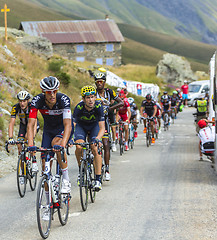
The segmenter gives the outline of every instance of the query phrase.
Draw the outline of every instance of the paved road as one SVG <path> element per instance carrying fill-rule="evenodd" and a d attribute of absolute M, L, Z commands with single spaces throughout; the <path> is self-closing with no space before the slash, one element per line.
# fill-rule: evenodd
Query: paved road
<path fill-rule="evenodd" d="M 87 212 L 82 212 L 80 205 L 78 189 L 76 185 L 77 170 L 74 155 L 70 159 L 70 176 L 72 183 L 72 196 L 69 221 L 65 227 L 60 226 L 57 215 L 53 221 L 49 239 L 77 239 L 102 240 L 114 239 L 175 240 L 194 240 L 217 239 L 217 177 L 209 162 L 199 162 L 198 139 L 195 134 L 192 115 L 193 109 L 186 109 L 167 132 L 162 132 L 155 145 L 148 148 L 145 145 L 144 135 L 140 126 L 139 136 L 136 142 L 135 149 L 125 153 L 121 158 L 117 152 L 113 154 L 111 164 L 112 180 L 103 184 L 103 190 L 97 194 L 96 202 L 89 205 Z M 29 188 L 24 198 L 20 199 L 17 192 L 15 174 L 0 179 L 0 233 L 1 239 L 41 239 L 37 227 L 35 206 L 36 192 L 31 192 Z"/>

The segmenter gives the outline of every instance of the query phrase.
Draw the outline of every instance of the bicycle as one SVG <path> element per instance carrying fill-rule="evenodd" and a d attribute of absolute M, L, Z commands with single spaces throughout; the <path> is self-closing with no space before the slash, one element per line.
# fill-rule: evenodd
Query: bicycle
<path fill-rule="evenodd" d="M 50 165 L 51 157 L 49 153 L 54 151 L 51 149 L 43 149 L 37 148 L 36 152 L 43 152 L 46 154 L 45 163 L 45 169 L 42 175 L 38 185 L 36 204 L 37 222 L 39 231 L 42 238 L 46 239 L 49 235 L 51 227 L 51 222 L 54 218 L 54 213 L 58 211 L 59 220 L 62 226 L 66 224 L 68 219 L 69 211 L 69 202 L 71 198 L 70 194 L 64 194 L 60 192 L 62 181 L 62 172 L 58 163 L 58 161 L 56 165 L 56 175 L 52 176 Z M 61 151 L 61 158 L 63 162 L 65 162 L 64 155 L 64 148 Z"/>
<path fill-rule="evenodd" d="M 177 107 L 171 107 L 171 114 L 172 124 L 174 124 L 175 116 L 176 118 L 175 109 Z"/>
<path fill-rule="evenodd" d="M 166 112 L 165 111 L 163 115 L 164 127 L 164 131 L 168 130 L 169 128 L 169 115 L 167 111 Z"/>
<path fill-rule="evenodd" d="M 158 139 L 159 129 L 157 118 L 155 118 L 154 121 L 154 128 L 155 138 Z"/>
<path fill-rule="evenodd" d="M 135 129 L 132 121 L 130 121 L 129 126 L 129 131 L 128 146 L 132 149 L 133 149 L 135 137 L 134 139 L 135 132 Z"/>
<path fill-rule="evenodd" d="M 96 192 L 93 187 L 94 187 L 95 181 L 96 180 L 95 169 L 93 163 L 93 159 L 94 157 L 91 150 L 91 144 L 93 143 L 87 142 L 84 142 L 80 143 L 74 143 L 74 145 L 80 145 L 83 149 L 82 158 L 81 156 L 80 177 L 80 182 L 79 186 L 80 190 L 80 200 L 83 211 L 85 211 L 87 210 L 88 202 L 88 197 L 89 199 L 88 193 L 88 189 L 90 193 L 90 198 L 92 203 L 96 202 L 95 201 L 96 196 Z"/>
<path fill-rule="evenodd" d="M 119 122 L 119 139 L 120 153 L 121 157 L 124 151 L 124 123 L 121 119 Z"/>
<path fill-rule="evenodd" d="M 29 180 L 30 187 L 32 191 L 34 191 L 36 187 L 37 181 L 37 172 L 32 172 L 32 156 L 29 154 L 27 154 L 27 141 L 18 139 L 14 144 L 21 144 L 21 150 L 22 148 L 20 155 L 18 156 L 17 171 L 17 184 L 18 192 L 21 198 L 24 197 L 26 190 L 27 180 Z M 5 148 L 6 150 L 9 154 L 9 150 L 8 147 L 9 143 L 7 142 L 6 141 Z"/>

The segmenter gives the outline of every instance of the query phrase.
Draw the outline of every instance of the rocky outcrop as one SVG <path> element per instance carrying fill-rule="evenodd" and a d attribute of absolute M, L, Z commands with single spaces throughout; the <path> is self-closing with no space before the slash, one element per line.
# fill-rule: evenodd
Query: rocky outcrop
<path fill-rule="evenodd" d="M 10 28 L 8 28 L 8 36 L 10 36 L 16 38 L 16 43 L 17 43 L 21 45 L 26 49 L 40 56 L 44 56 L 46 58 L 50 58 L 52 55 L 53 57 L 53 49 L 52 44 L 48 39 L 40 37 L 32 36 L 30 36 L 24 32 L 16 29 Z M 3 27 L 0 27 L 0 36 L 4 36 L 4 31 L 5 31 Z"/>
<path fill-rule="evenodd" d="M 166 82 L 174 85 L 178 85 L 183 84 L 184 80 L 187 80 L 189 83 L 198 79 L 191 69 L 190 63 L 183 57 L 168 53 L 164 54 L 162 59 L 161 59 L 157 65 L 156 73 L 157 77 L 161 78 Z"/>

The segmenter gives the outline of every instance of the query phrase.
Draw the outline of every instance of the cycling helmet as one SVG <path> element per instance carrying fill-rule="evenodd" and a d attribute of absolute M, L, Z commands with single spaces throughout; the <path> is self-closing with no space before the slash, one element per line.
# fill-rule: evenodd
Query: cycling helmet
<path fill-rule="evenodd" d="M 130 97 L 128 99 L 129 104 L 132 104 L 134 102 L 134 98 Z"/>
<path fill-rule="evenodd" d="M 178 92 L 177 91 L 173 91 L 173 94 L 178 94 Z"/>
<path fill-rule="evenodd" d="M 30 94 L 26 91 L 20 91 L 17 95 L 18 100 L 23 101 L 21 100 L 26 100 L 30 99 Z"/>
<path fill-rule="evenodd" d="M 146 97 L 147 100 L 151 100 L 152 98 L 151 94 L 147 94 Z"/>
<path fill-rule="evenodd" d="M 162 98 L 162 100 L 168 100 L 168 96 L 167 95 L 163 95 Z"/>
<path fill-rule="evenodd" d="M 198 125 L 201 129 L 202 128 L 206 127 L 207 124 L 205 120 L 202 120 L 198 121 Z"/>
<path fill-rule="evenodd" d="M 82 86 L 81 93 L 82 97 L 83 97 L 91 95 L 95 95 L 96 93 L 96 88 L 93 86 L 84 86 L 83 88 Z"/>
<path fill-rule="evenodd" d="M 126 95 L 123 89 L 121 91 L 120 89 L 119 95 L 121 98 L 124 97 L 126 97 Z"/>
<path fill-rule="evenodd" d="M 60 83 L 58 79 L 56 77 L 50 76 L 48 77 L 46 77 L 40 81 L 40 86 L 43 91 L 56 90 L 60 89 L 59 88 Z"/>
<path fill-rule="evenodd" d="M 106 73 L 104 72 L 99 72 L 95 74 L 94 77 L 95 81 L 100 80 L 98 79 L 106 81 Z"/>
<path fill-rule="evenodd" d="M 167 94 L 167 91 L 164 91 L 163 94 Z"/>
<path fill-rule="evenodd" d="M 180 90 L 178 87 L 176 90 L 179 94 Z"/>

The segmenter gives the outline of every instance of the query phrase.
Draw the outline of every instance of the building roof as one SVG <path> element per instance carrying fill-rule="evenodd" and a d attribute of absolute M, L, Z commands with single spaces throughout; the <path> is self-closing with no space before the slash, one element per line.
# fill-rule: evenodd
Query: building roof
<path fill-rule="evenodd" d="M 19 29 L 23 30 L 28 34 L 32 36 L 36 36 L 45 37 L 50 40 L 53 44 L 70 43 L 91 43 L 114 42 L 123 42 L 124 39 L 117 25 L 114 20 L 79 20 L 77 21 L 39 21 L 25 22 L 21 22 Z"/>

